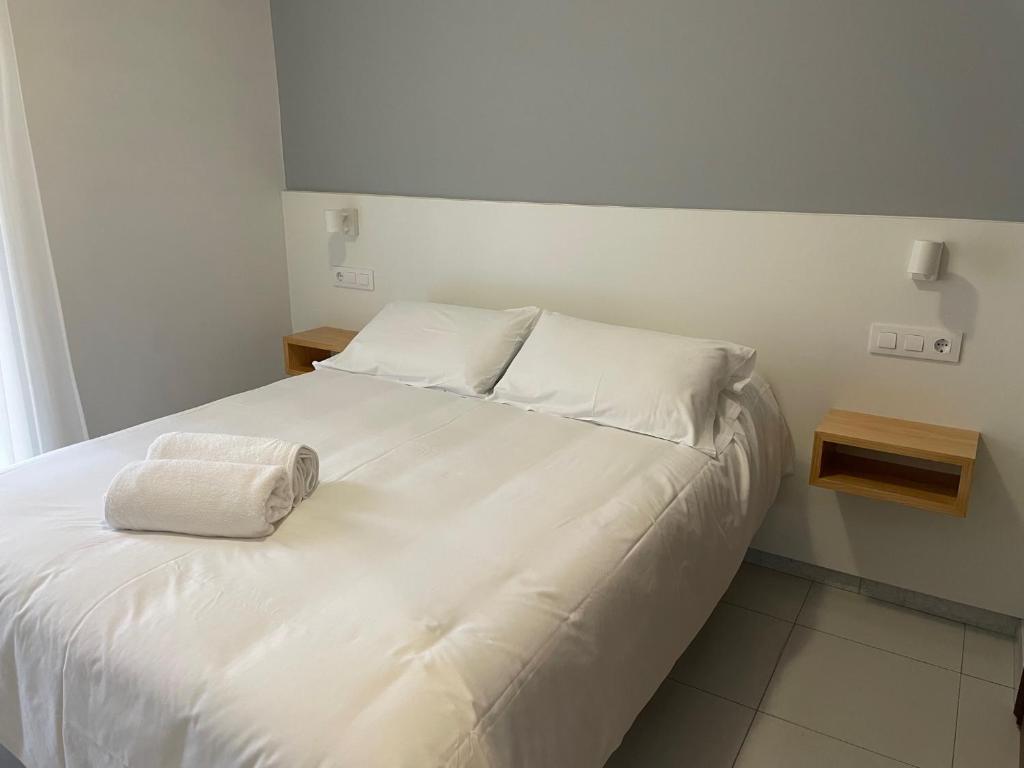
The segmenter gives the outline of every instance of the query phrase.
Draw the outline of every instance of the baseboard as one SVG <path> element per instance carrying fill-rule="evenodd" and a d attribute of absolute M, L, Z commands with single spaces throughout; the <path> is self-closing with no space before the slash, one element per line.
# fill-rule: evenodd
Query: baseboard
<path fill-rule="evenodd" d="M 1022 649 L 1022 632 L 1020 619 L 988 610 L 901 588 L 754 549 L 749 549 L 745 558 L 749 562 L 817 582 L 859 593 L 881 600 L 1018 639 L 1018 657 Z M 1017 658 L 1018 665 L 1024 665 L 1024 659 Z"/>
<path fill-rule="evenodd" d="M 1014 679 L 1019 686 L 1024 684 L 1024 679 L 1022 679 L 1022 673 L 1024 673 L 1024 621 L 1018 629 L 1015 659 L 1015 675 Z M 1020 768 L 1024 768 L 1024 730 L 1022 728 L 1020 738 L 1019 762 Z"/>
<path fill-rule="evenodd" d="M 1024 621 L 1018 627 L 1015 660 L 1015 669 L 1014 680 L 1020 683 L 1024 669 Z"/>

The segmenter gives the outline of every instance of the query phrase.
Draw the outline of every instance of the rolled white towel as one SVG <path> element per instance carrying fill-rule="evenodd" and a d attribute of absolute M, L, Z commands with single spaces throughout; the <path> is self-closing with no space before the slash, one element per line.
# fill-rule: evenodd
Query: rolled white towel
<path fill-rule="evenodd" d="M 293 506 L 312 494 L 319 484 L 319 459 L 317 453 L 308 446 L 275 438 L 203 433 L 171 432 L 158 437 L 151 445 L 147 455 L 147 459 L 185 459 L 283 466 L 288 476 L 288 481 L 293 490 Z"/>
<path fill-rule="evenodd" d="M 273 532 L 273 524 L 292 510 L 292 491 L 285 468 L 274 465 L 251 464 L 189 460 L 148 460 L 129 464 L 115 476 L 105 496 L 105 516 L 109 525 L 119 529 L 165 531 L 206 536 L 249 538 L 266 536 Z"/>

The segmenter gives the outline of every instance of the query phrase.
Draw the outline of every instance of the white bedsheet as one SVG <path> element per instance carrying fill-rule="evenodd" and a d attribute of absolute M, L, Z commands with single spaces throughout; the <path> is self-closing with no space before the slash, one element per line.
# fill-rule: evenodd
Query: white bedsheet
<path fill-rule="evenodd" d="M 776 491 L 789 442 L 772 394 L 760 380 L 748 388 L 740 432 L 719 460 L 661 440 L 459 396 L 324 369 L 22 463 L 0 474 L 0 741 L 31 767 L 399 766 L 601 766 L 723 593 Z M 112 476 L 127 462 L 143 458 L 149 441 L 171 429 L 268 435 L 311 444 L 321 455 L 322 486 L 265 541 L 240 541 L 115 532 L 103 525 L 102 496 Z"/>

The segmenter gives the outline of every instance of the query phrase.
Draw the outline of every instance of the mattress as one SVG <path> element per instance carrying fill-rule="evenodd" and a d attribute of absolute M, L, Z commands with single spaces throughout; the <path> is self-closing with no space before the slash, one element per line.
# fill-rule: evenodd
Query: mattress
<path fill-rule="evenodd" d="M 717 459 L 655 438 L 341 372 L 323 369 L 14 465 L 0 475 L 0 742 L 30 766 L 266 766 L 416 766 L 601 766 L 713 608 L 731 578 L 775 493 L 788 456 L 788 432 L 769 389 L 759 378 L 747 388 L 735 440 Z M 152 439 L 171 429 L 267 435 L 308 443 L 320 453 L 322 486 L 265 540 L 245 541 L 112 531 L 103 524 L 103 492 L 116 471 L 143 456 Z"/>

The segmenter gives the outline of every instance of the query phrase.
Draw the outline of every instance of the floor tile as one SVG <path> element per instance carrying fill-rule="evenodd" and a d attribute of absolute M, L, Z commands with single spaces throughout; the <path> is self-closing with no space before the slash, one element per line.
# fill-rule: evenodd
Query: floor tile
<path fill-rule="evenodd" d="M 769 616 L 726 604 L 720 603 L 697 636 L 672 670 L 669 676 L 676 680 L 753 708 L 757 707 L 766 688 L 792 625 Z"/>
<path fill-rule="evenodd" d="M 848 768 L 906 768 L 906 764 L 896 761 L 762 713 L 758 713 L 735 764 L 735 768 Z"/>
<path fill-rule="evenodd" d="M 952 760 L 959 678 L 958 673 L 797 625 L 790 637 L 762 705 L 765 712 L 836 738 L 923 768 L 948 768 Z"/>
<path fill-rule="evenodd" d="M 814 584 L 797 620 L 799 624 L 914 658 L 959 672 L 963 653 L 964 625 L 835 588 Z"/>
<path fill-rule="evenodd" d="M 969 675 L 1002 685 L 1015 686 L 1014 671 L 1015 638 L 996 634 L 972 627 L 967 627 L 964 650 L 963 673 Z"/>
<path fill-rule="evenodd" d="M 728 768 L 732 766 L 754 714 L 753 710 L 667 679 L 638 717 L 619 748 L 606 763 L 606 768 L 677 768 L 684 765 L 712 768 Z"/>
<path fill-rule="evenodd" d="M 810 586 L 808 580 L 745 562 L 741 566 L 723 598 L 726 603 L 762 612 L 792 623 L 796 619 Z"/>
<path fill-rule="evenodd" d="M 1019 733 L 1013 715 L 1014 693 L 1013 689 L 965 676 L 961 683 L 954 764 L 954 768 L 1014 768 L 1018 766 Z"/>

